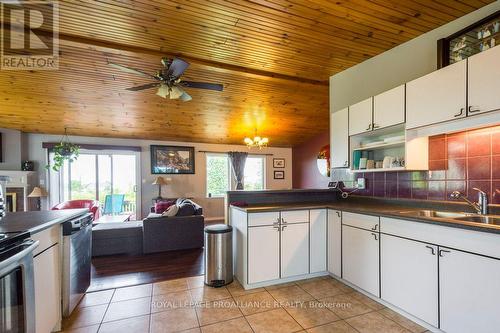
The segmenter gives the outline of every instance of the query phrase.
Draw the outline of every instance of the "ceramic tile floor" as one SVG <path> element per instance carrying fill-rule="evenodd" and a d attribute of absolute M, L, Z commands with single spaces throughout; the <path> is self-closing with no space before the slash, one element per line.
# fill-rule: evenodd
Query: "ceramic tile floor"
<path fill-rule="evenodd" d="M 214 289 L 203 285 L 203 276 L 194 277 L 91 293 L 86 294 L 72 316 L 63 322 L 64 333 L 102 333 L 107 332 L 132 333 L 196 332 L 211 333 L 239 332 L 272 333 L 276 332 L 343 333 L 390 333 L 401 332 L 423 333 L 425 329 L 411 321 L 336 280 L 329 277 L 316 278 L 246 291 L 236 281 L 226 287 Z"/>

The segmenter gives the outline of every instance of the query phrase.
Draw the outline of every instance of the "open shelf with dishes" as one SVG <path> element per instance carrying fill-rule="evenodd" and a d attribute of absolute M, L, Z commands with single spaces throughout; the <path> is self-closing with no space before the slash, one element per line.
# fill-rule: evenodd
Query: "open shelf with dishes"
<path fill-rule="evenodd" d="M 377 172 L 392 171 L 415 170 L 428 170 L 428 137 L 411 139 L 406 136 L 404 124 L 395 126 L 379 130 L 352 136 L 350 138 L 350 149 L 351 159 L 350 168 L 352 172 Z"/>

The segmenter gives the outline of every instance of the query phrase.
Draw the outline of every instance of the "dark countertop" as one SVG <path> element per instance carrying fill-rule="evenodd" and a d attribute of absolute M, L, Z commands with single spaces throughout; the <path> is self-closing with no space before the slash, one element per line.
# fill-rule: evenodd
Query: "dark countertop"
<path fill-rule="evenodd" d="M 59 224 L 84 214 L 89 211 L 86 209 L 67 209 L 63 210 L 33 211 L 25 212 L 7 213 L 4 217 L 0 219 L 0 233 L 4 233 L 28 231 L 31 234 L 35 234 L 56 224 Z"/>
<path fill-rule="evenodd" d="M 286 203 L 273 205 L 253 204 L 241 207 L 237 206 L 230 206 L 248 213 L 267 212 L 286 210 L 315 209 L 323 209 L 325 208 L 377 216 L 389 217 L 419 222 L 459 228 L 477 231 L 500 234 L 500 225 L 489 224 L 474 222 L 462 221 L 446 218 L 426 217 L 400 213 L 400 212 L 427 209 L 442 211 L 461 212 L 471 213 L 469 208 L 465 205 L 446 202 L 429 202 L 427 204 L 420 202 L 416 205 L 412 202 L 399 201 L 392 203 L 387 200 L 349 200 L 327 202 L 295 203 Z"/>

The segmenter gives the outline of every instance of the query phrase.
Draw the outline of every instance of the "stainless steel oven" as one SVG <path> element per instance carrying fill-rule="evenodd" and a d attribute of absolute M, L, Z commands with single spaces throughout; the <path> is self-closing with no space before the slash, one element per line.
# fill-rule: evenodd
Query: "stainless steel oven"
<path fill-rule="evenodd" d="M 38 242 L 31 240 L 28 233 L 6 234 L 0 234 L 0 332 L 5 333 L 35 333 L 35 301 L 33 263 L 33 250 L 38 246 Z"/>

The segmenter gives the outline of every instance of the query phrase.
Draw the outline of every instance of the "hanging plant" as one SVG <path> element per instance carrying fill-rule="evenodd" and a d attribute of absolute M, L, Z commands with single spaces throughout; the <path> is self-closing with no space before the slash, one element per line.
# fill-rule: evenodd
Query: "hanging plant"
<path fill-rule="evenodd" d="M 80 147 L 70 142 L 68 137 L 66 127 L 65 129 L 65 133 L 63 137 L 59 143 L 53 148 L 54 157 L 53 158 L 53 162 L 52 167 L 50 164 L 46 166 L 47 169 L 52 168 L 53 171 L 58 172 L 63 166 L 65 161 L 72 162 L 78 159 Z"/>

